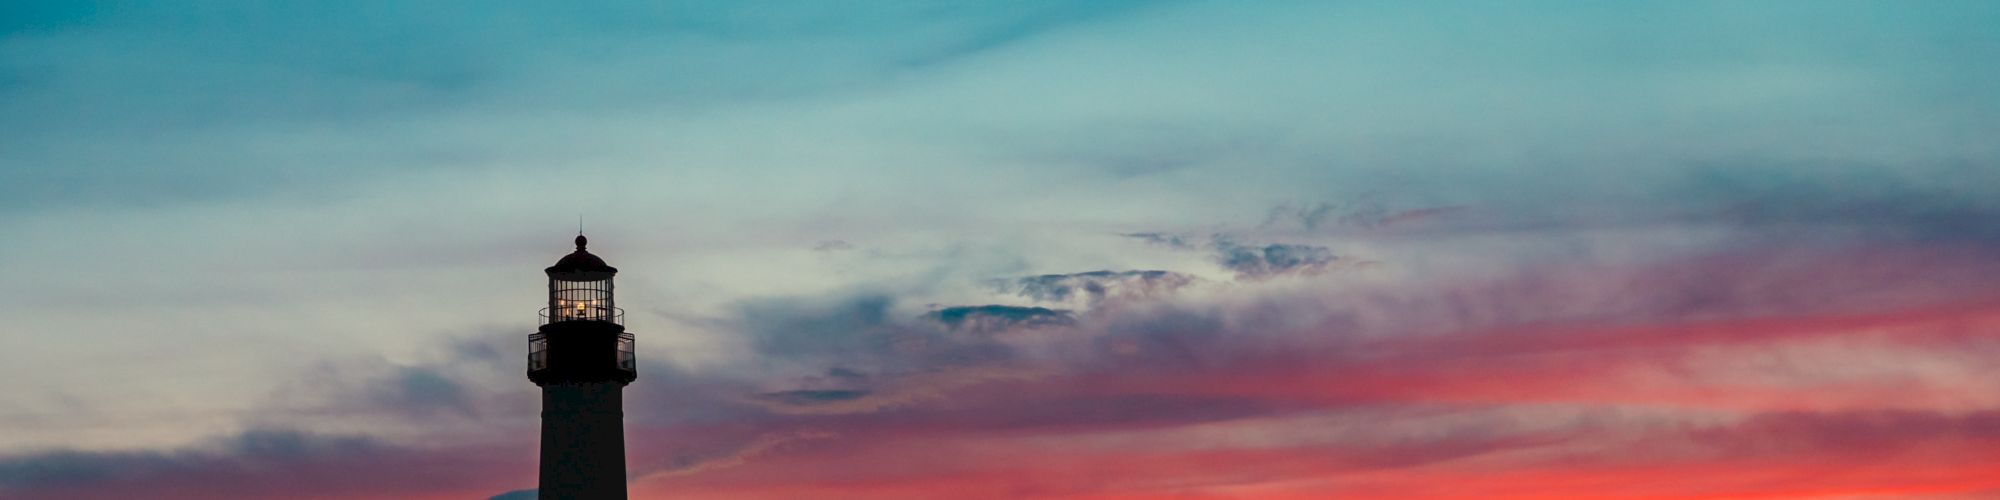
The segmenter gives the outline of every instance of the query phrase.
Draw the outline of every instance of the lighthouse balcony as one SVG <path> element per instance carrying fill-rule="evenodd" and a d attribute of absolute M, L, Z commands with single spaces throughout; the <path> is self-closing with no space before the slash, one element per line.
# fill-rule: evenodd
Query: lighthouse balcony
<path fill-rule="evenodd" d="M 528 371 L 531 379 L 539 382 L 545 379 L 602 379 L 629 382 L 636 376 L 636 364 L 635 339 L 632 333 L 616 331 L 615 336 L 599 337 L 613 342 L 608 346 L 587 338 L 571 338 L 585 343 L 564 343 L 563 352 L 555 352 L 551 348 L 549 334 L 537 333 L 529 335 L 529 350 L 527 358 Z M 595 337 L 593 333 L 585 333 L 585 337 Z M 606 353 L 604 347 L 610 347 L 611 353 Z"/>

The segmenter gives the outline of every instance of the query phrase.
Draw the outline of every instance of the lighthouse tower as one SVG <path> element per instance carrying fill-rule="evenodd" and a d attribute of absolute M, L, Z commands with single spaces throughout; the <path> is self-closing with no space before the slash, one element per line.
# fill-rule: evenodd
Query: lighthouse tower
<path fill-rule="evenodd" d="M 545 500 L 589 499 L 627 499 L 622 419 L 622 388 L 636 379 L 634 337 L 624 330 L 622 309 L 615 307 L 612 284 L 617 270 L 585 250 L 588 240 L 580 234 L 575 238 L 576 250 L 546 269 L 549 286 L 548 304 L 540 316 L 539 331 L 529 336 L 528 378 L 543 389 L 539 497 Z"/>

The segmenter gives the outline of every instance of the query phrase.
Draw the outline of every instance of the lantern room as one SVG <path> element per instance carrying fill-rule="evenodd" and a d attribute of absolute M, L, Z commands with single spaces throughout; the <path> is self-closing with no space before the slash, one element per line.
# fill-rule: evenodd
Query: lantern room
<path fill-rule="evenodd" d="M 617 270 L 587 250 L 588 239 L 579 234 L 575 239 L 576 249 L 545 270 L 548 278 L 548 303 L 539 313 L 541 323 L 537 332 L 529 336 L 528 376 L 537 383 L 632 382 L 636 377 L 636 360 L 633 334 L 624 331 L 622 309 L 615 306 L 613 278 Z"/>
<path fill-rule="evenodd" d="M 598 321 L 622 324 L 622 311 L 615 306 L 613 292 L 613 277 L 617 270 L 586 250 L 588 239 L 581 234 L 575 238 L 576 250 L 560 259 L 554 266 L 546 268 L 549 281 L 549 302 L 542 315 L 543 324 L 572 321 Z"/>

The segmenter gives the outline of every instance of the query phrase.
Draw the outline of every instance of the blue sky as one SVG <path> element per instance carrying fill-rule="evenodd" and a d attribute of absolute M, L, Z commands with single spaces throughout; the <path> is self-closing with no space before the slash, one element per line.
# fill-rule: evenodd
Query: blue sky
<path fill-rule="evenodd" d="M 518 461 L 465 471 L 458 490 L 357 490 L 346 497 L 496 494 L 530 485 L 509 438 L 534 424 L 533 393 L 516 362 L 543 291 L 539 269 L 564 253 L 580 215 L 599 253 L 625 271 L 618 286 L 647 364 L 633 395 L 634 463 L 664 460 L 666 478 L 634 487 L 752 497 L 698 457 L 720 457 L 730 471 L 845 452 L 893 463 L 897 436 L 867 419 L 921 424 L 1059 381 L 1140 380 L 1216 350 L 1235 356 L 1332 335 L 1391 338 L 1547 325 L 1576 328 L 1947 310 L 1988 298 L 1977 279 L 1993 276 L 2000 151 L 2000 5 L 1988 2 L 999 2 L 609 2 L 583 7 L 527 2 L 27 2 L 0 7 L 0 267 L 1 358 L 0 489 L 34 497 L 150 485 L 143 456 L 230 456 L 269 434 L 416 445 L 428 464 L 487 445 Z M 1808 347 L 1755 343 L 1727 359 L 1919 366 L 1898 372 L 1787 373 L 1784 384 L 1903 381 L 1950 395 L 1992 388 L 1957 381 L 1991 358 L 1955 358 L 1941 352 L 1992 353 L 1992 328 L 1924 351 L 1837 352 L 1846 329 Z M 1282 436 L 1333 410 L 1312 388 L 1282 386 L 1287 395 L 1161 423 L 1109 410 L 1051 409 L 1048 417 L 1102 415 L 1101 446 L 1154 440 L 1114 433 L 1200 423 Z M 1565 393 L 1563 415 L 1699 424 L 1755 422 L 1776 411 L 1849 412 L 1843 404 L 1692 406 L 1661 388 L 1660 399 L 1636 402 Z M 1452 399 L 1455 414 L 1560 428 L 1551 400 Z M 34 468 L 59 453 L 82 453 L 140 479 L 47 479 Z M 743 422 L 742 435 L 707 454 L 683 451 L 674 439 L 711 420 Z M 2000 409 L 2000 401 L 1921 401 L 1890 408 L 1953 419 Z M 1106 383 L 1104 405 L 1183 404 L 1141 382 Z M 1697 378 L 1648 357 L 1627 367 L 1695 387 Z M 1317 470 L 1297 480 L 1363 492 L 1347 470 Z M 1019 452 L 963 456 L 964 471 Z M 1137 494 L 1049 488 L 1044 497 Z M 1197 480 L 1184 493 L 1241 491 Z M 973 425 L 946 437 L 971 440 L 994 429 Z M 936 335 L 922 349 L 882 339 Z M 1156 477 L 1190 477 L 1162 463 Z"/>

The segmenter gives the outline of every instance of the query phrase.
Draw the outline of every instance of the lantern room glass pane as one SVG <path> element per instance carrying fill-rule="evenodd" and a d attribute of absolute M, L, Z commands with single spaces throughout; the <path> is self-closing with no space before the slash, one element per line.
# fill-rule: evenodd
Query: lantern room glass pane
<path fill-rule="evenodd" d="M 552 280 L 551 286 L 550 321 L 612 321 L 615 309 L 612 296 L 610 280 L 588 281 L 574 281 Z"/>

